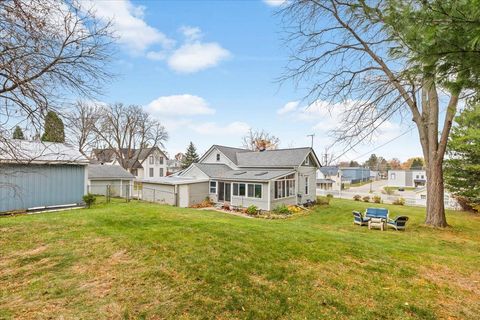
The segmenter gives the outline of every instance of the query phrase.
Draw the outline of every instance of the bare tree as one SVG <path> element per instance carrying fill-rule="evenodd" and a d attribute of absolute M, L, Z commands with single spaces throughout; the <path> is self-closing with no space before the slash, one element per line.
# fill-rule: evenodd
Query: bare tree
<path fill-rule="evenodd" d="M 66 96 L 79 95 L 83 97 L 91 97 L 99 92 L 103 82 L 112 75 L 106 70 L 111 54 L 111 44 L 113 40 L 109 22 L 103 22 L 95 16 L 94 12 L 81 6 L 80 2 L 76 0 L 63 1 L 53 0 L 34 0 L 28 1 L 10 0 L 0 2 L 0 138 L 5 139 L 6 128 L 21 122 L 28 122 L 30 127 L 39 132 L 42 125 L 42 119 L 47 111 L 53 110 L 60 114 L 60 108 Z"/>
<path fill-rule="evenodd" d="M 280 141 L 279 138 L 269 133 L 264 130 L 254 130 L 250 129 L 247 135 L 242 138 L 242 143 L 244 148 L 254 151 L 272 150 L 277 149 Z"/>
<path fill-rule="evenodd" d="M 403 38 L 401 27 L 397 28 L 387 25 L 386 21 L 393 22 L 382 15 L 386 5 L 395 2 L 383 1 L 299 0 L 290 2 L 281 12 L 288 35 L 287 42 L 292 50 L 292 57 L 283 80 L 292 79 L 296 82 L 305 82 L 309 84 L 308 99 L 314 101 L 318 99 L 337 104 L 342 101 L 345 106 L 342 115 L 343 120 L 340 129 L 334 131 L 338 141 L 346 143 L 347 148 L 351 148 L 370 137 L 382 124 L 396 114 L 412 117 L 419 134 L 427 169 L 427 205 L 426 224 L 441 227 L 447 226 L 444 208 L 444 190 L 442 164 L 452 122 L 459 101 L 462 97 L 462 88 L 457 85 L 445 85 L 436 72 L 435 66 L 429 68 L 420 61 L 412 63 L 416 42 Z M 440 104 L 445 107 L 443 126 L 439 128 Z M 453 71 L 448 77 L 455 79 L 457 74 Z M 438 97 L 443 94 L 447 97 L 444 102 Z M 411 26 L 412 20 L 403 26 Z"/>
<path fill-rule="evenodd" d="M 66 114 L 67 134 L 69 142 L 77 146 L 79 152 L 89 159 L 91 158 L 91 152 L 94 147 L 98 146 L 98 136 L 95 129 L 102 113 L 102 106 L 91 102 L 83 101 L 77 101 L 71 111 Z"/>
<path fill-rule="evenodd" d="M 140 152 L 136 152 L 138 149 L 150 147 L 163 147 L 168 138 L 168 134 L 164 126 L 161 125 L 159 121 L 152 119 L 150 114 L 144 111 L 140 106 L 132 105 L 127 106 L 120 103 L 116 103 L 103 108 L 101 112 L 99 120 L 96 124 L 95 128 L 95 132 L 99 139 L 99 143 L 102 143 L 114 152 L 116 158 L 122 167 L 130 171 L 135 163 L 139 160 Z"/>

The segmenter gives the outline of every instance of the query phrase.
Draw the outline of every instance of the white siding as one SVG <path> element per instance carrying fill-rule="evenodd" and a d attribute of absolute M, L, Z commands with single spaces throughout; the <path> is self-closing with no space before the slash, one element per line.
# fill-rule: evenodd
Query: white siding
<path fill-rule="evenodd" d="M 150 183 L 143 182 L 142 187 L 142 200 L 154 202 L 158 202 L 171 205 L 176 205 L 175 192 L 175 186 L 171 185 Z"/>

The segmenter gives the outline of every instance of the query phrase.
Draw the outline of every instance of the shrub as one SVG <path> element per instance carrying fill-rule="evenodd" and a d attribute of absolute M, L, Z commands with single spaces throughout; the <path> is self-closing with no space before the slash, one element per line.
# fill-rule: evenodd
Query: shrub
<path fill-rule="evenodd" d="M 405 199 L 403 198 L 399 198 L 395 200 L 392 203 L 392 204 L 397 205 L 404 205 L 405 203 Z"/>
<path fill-rule="evenodd" d="M 377 195 L 374 195 L 372 199 L 374 203 L 381 203 L 381 197 Z"/>
<path fill-rule="evenodd" d="M 327 197 L 317 196 L 316 203 L 318 205 L 329 205 L 330 201 L 330 197 Z"/>
<path fill-rule="evenodd" d="M 387 187 L 386 187 L 383 189 L 387 195 L 393 195 L 394 193 L 394 189 Z"/>
<path fill-rule="evenodd" d="M 362 198 L 364 202 L 370 202 L 370 196 L 365 196 Z"/>
<path fill-rule="evenodd" d="M 326 197 L 330 199 L 334 197 L 333 194 L 327 194 Z"/>
<path fill-rule="evenodd" d="M 253 205 L 251 205 L 246 209 L 246 213 L 252 215 L 256 215 L 258 210 L 257 206 Z"/>
<path fill-rule="evenodd" d="M 361 196 L 360 195 L 356 195 L 352 198 L 356 201 L 360 201 L 361 200 Z"/>
<path fill-rule="evenodd" d="M 288 208 L 285 204 L 280 204 L 282 205 L 277 206 L 273 211 L 278 214 L 287 215 L 291 214 L 290 210 Z"/>
<path fill-rule="evenodd" d="M 87 206 L 87 208 L 91 208 L 91 206 L 95 203 L 96 199 L 95 195 L 88 193 L 88 194 L 83 196 L 83 200 Z"/>

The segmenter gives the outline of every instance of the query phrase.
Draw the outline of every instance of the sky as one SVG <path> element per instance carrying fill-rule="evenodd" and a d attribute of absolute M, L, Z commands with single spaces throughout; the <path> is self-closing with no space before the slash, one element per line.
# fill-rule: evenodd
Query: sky
<path fill-rule="evenodd" d="M 102 1 L 82 0 L 88 5 L 93 5 L 99 18 L 112 19 L 118 43 L 118 48 L 112 62 L 112 69 L 117 75 L 107 83 L 99 100 L 108 103 L 120 102 L 140 105 L 165 126 L 169 134 L 169 139 L 165 144 L 165 149 L 172 158 L 177 152 L 184 152 L 189 142 L 194 142 L 200 155 L 213 144 L 241 147 L 242 137 L 251 129 L 265 130 L 278 137 L 282 148 L 310 146 L 312 139 L 306 135 L 314 134 L 313 146 L 318 156 L 324 153 L 326 147 L 331 146 L 328 152 L 340 161 L 365 161 L 372 152 L 390 159 L 395 157 L 402 160 L 422 154 L 415 128 L 389 143 L 408 129 L 411 123 L 387 122 L 371 140 L 342 155 L 344 147 L 333 142 L 329 135 L 331 130 L 341 125 L 336 107 L 328 109 L 328 103 L 321 100 L 309 105 L 304 101 L 305 92 L 298 90 L 293 82 L 278 83 L 277 79 L 284 73 L 288 58 L 280 17 L 274 13 L 280 8 L 283 0 L 191 1 L 182 0 L 164 1 L 106 0 Z"/>

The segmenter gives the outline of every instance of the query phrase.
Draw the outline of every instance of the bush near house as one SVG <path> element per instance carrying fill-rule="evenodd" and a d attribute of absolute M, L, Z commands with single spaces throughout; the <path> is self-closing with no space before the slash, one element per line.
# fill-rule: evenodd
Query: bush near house
<path fill-rule="evenodd" d="M 405 205 L 405 199 L 403 198 L 399 198 L 395 200 L 392 203 L 392 204 L 397 205 L 403 205 L 401 206 Z"/>
<path fill-rule="evenodd" d="M 365 202 L 370 202 L 370 196 L 365 196 L 361 199 Z"/>
<path fill-rule="evenodd" d="M 291 213 L 287 206 L 284 204 L 282 204 L 274 208 L 273 212 L 277 214 L 286 215 L 290 215 Z"/>
<path fill-rule="evenodd" d="M 250 205 L 246 210 L 246 213 L 250 215 L 257 215 L 258 213 L 258 207 L 254 205 Z"/>
<path fill-rule="evenodd" d="M 353 198 L 353 200 L 358 201 L 360 201 L 362 197 L 359 195 L 355 195 Z"/>
<path fill-rule="evenodd" d="M 205 208 L 212 207 L 214 204 L 209 197 L 206 197 L 203 201 L 197 204 L 192 205 L 189 207 L 194 208 Z"/>
<path fill-rule="evenodd" d="M 328 197 L 318 196 L 317 195 L 316 204 L 319 205 L 329 205 L 330 201 L 331 198 L 327 196 Z"/>
<path fill-rule="evenodd" d="M 381 197 L 377 195 L 374 195 L 372 199 L 374 203 L 381 203 Z"/>
<path fill-rule="evenodd" d="M 334 198 L 333 194 L 327 194 L 326 197 L 330 199 Z"/>

